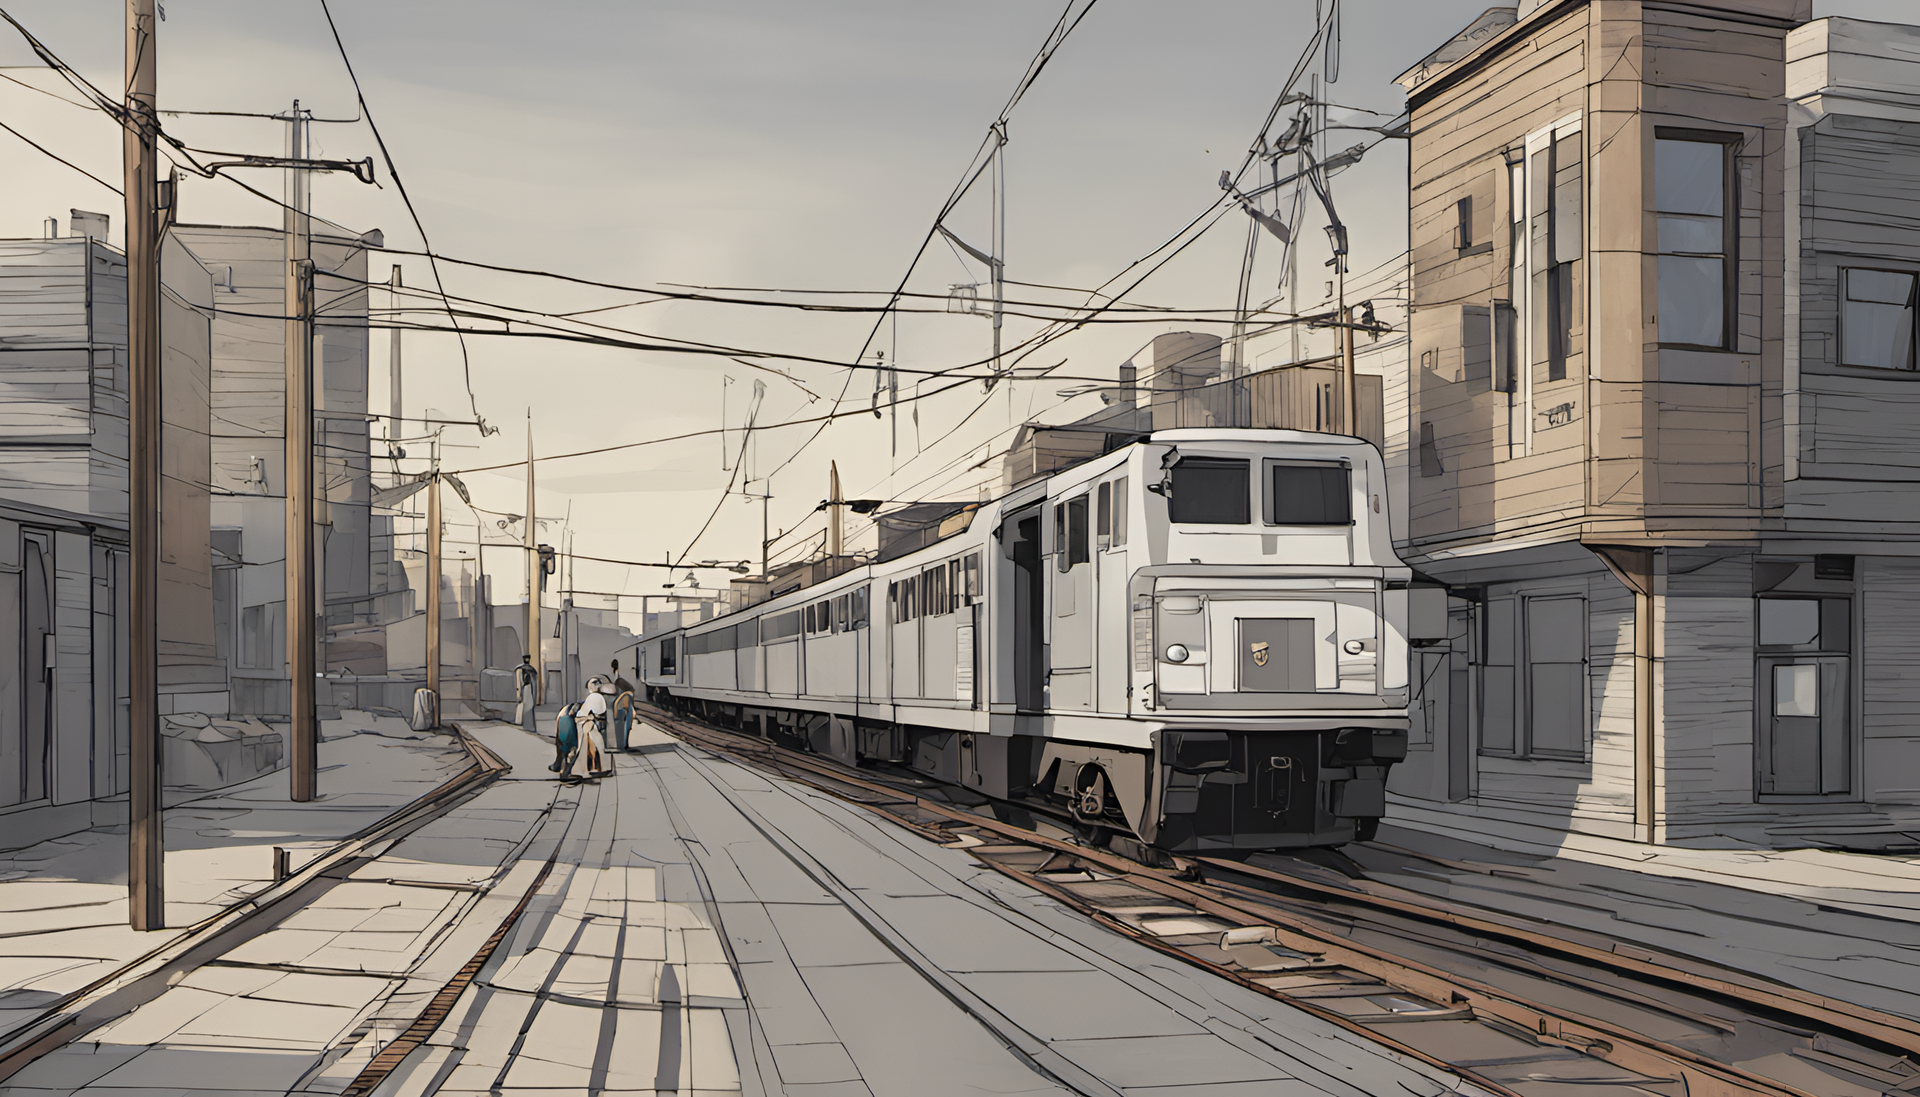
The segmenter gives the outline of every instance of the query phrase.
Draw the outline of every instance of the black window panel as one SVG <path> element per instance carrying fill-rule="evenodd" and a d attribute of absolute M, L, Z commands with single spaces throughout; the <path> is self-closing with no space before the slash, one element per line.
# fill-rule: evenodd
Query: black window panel
<path fill-rule="evenodd" d="M 669 676 L 677 674 L 677 638 L 668 637 L 662 640 L 660 644 L 659 673 L 663 676 Z"/>
<path fill-rule="evenodd" d="M 1345 467 L 1289 465 L 1272 465 L 1272 510 L 1268 521 L 1277 525 L 1349 525 L 1351 520 L 1350 473 Z"/>
<path fill-rule="evenodd" d="M 1170 521 L 1177 523 L 1212 524 L 1250 524 L 1250 497 L 1249 462 L 1243 459 L 1188 457 L 1172 467 L 1169 504 Z"/>
<path fill-rule="evenodd" d="M 816 631 L 815 609 L 814 605 L 810 604 L 804 608 L 805 622 L 805 631 L 810 634 Z"/>
<path fill-rule="evenodd" d="M 761 639 L 763 643 L 771 643 L 798 636 L 802 625 L 800 610 L 796 609 L 781 613 L 762 618 L 761 631 Z"/>
<path fill-rule="evenodd" d="M 1090 561 L 1090 553 L 1088 523 L 1088 499 L 1084 495 L 1069 501 L 1067 505 L 1067 563 L 1069 567 Z"/>
<path fill-rule="evenodd" d="M 868 608 L 869 595 L 867 588 L 862 587 L 855 590 L 851 595 L 850 610 L 852 621 L 852 627 L 856 629 L 867 627 L 869 623 Z"/>
<path fill-rule="evenodd" d="M 1108 537 L 1111 533 L 1112 511 L 1112 482 L 1103 482 L 1098 486 L 1097 495 L 1095 530 L 1097 537 Z"/>

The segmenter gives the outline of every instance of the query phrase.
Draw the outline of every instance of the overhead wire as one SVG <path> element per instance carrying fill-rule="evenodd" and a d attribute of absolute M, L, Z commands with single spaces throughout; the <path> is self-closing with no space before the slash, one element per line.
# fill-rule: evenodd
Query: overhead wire
<path fill-rule="evenodd" d="M 353 86 L 361 114 L 374 138 L 390 177 L 399 193 L 426 251 L 433 252 L 429 237 L 402 180 L 392 156 L 372 115 L 360 83 L 331 12 L 328 0 L 318 0 L 327 22 L 341 59 Z M 470 358 L 464 335 L 459 335 L 459 340 L 465 387 L 475 419 L 474 424 L 482 436 L 498 432 L 498 428 L 490 428 L 479 411 L 472 383 Z M 437 288 L 444 290 L 437 259 L 430 255 L 427 260 Z"/>

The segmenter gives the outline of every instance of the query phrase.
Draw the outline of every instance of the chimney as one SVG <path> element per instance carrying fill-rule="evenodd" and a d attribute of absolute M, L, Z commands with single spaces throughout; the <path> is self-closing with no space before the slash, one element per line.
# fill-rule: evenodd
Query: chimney
<path fill-rule="evenodd" d="M 70 236 L 77 237 L 89 237 L 105 242 L 108 236 L 110 219 L 108 214 L 71 209 Z"/>
<path fill-rule="evenodd" d="M 51 240 L 59 238 L 58 223 L 57 217 L 44 218 L 43 233 L 43 239 Z"/>

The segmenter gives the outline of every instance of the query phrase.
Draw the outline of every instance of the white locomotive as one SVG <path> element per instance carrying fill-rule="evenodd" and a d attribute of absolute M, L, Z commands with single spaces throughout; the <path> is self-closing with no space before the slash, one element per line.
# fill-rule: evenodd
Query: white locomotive
<path fill-rule="evenodd" d="M 1384 810 L 1387 770 L 1407 753 L 1409 569 L 1393 554 L 1385 509 L 1386 475 L 1379 451 L 1355 438 L 1284 430 L 1182 429 L 1163 431 L 932 523 L 916 542 L 882 551 L 877 561 L 715 619 L 642 638 L 642 674 L 650 697 L 720 722 L 794 740 L 840 760 L 887 759 L 997 799 L 1067 810 L 1091 832 L 1116 831 L 1168 851 L 1218 851 L 1330 845 L 1368 836 Z"/>

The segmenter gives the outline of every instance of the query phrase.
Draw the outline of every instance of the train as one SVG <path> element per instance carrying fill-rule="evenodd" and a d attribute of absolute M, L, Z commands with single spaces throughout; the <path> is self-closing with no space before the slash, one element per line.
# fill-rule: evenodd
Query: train
<path fill-rule="evenodd" d="M 762 602 L 640 638 L 638 667 L 650 702 L 857 765 L 885 761 L 968 790 L 1007 810 L 1041 809 L 1094 840 L 1122 839 L 1168 853 L 1219 854 L 1334 845 L 1370 838 L 1385 810 L 1387 773 L 1409 750 L 1409 628 L 1445 631 L 1445 589 L 1422 584 L 1392 549 L 1384 458 L 1360 438 L 1290 430 L 1184 428 L 1152 432 L 975 504 L 919 505 L 871 557 L 816 569 Z"/>

